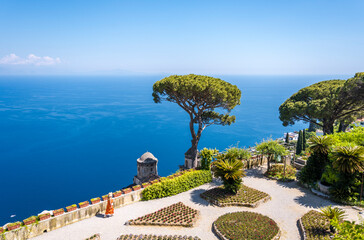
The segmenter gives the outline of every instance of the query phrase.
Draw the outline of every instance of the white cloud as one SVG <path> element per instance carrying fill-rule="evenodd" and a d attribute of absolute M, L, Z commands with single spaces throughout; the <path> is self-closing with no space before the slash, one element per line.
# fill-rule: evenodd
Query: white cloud
<path fill-rule="evenodd" d="M 0 64 L 9 65 L 34 65 L 38 66 L 51 65 L 57 64 L 61 62 L 60 58 L 53 58 L 48 56 L 40 57 L 33 54 L 29 54 L 26 58 L 22 58 L 13 53 L 12 54 L 5 56 L 4 57 L 0 59 Z"/>

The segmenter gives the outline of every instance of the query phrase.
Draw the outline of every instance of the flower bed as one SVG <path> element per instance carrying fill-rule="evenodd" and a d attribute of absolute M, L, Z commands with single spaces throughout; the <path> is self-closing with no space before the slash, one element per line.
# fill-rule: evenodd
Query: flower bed
<path fill-rule="evenodd" d="M 100 234 L 95 234 L 90 237 L 85 239 L 86 240 L 100 240 L 101 239 Z"/>
<path fill-rule="evenodd" d="M 213 227 L 217 234 L 221 239 L 238 240 L 266 240 L 279 239 L 280 233 L 278 225 L 274 221 L 268 217 L 258 213 L 250 212 L 233 212 L 221 216 L 213 223 Z"/>
<path fill-rule="evenodd" d="M 270 178 L 271 178 L 284 181 L 291 181 L 296 179 L 296 172 L 297 172 L 295 168 L 289 165 L 286 165 L 286 172 L 284 177 L 284 165 L 282 164 L 276 164 L 272 166 L 271 166 L 270 170 L 265 173 L 264 175 Z"/>
<path fill-rule="evenodd" d="M 331 239 L 330 236 L 330 222 L 328 218 L 324 216 L 319 212 L 314 210 L 312 210 L 307 213 L 299 220 L 299 224 L 304 235 L 304 239 L 309 240 L 322 240 Z"/>
<path fill-rule="evenodd" d="M 164 235 L 151 235 L 153 234 L 145 235 L 141 234 L 139 235 L 135 235 L 129 234 L 131 235 L 122 235 L 116 239 L 119 240 L 132 240 L 136 239 L 141 240 L 202 240 L 198 237 L 185 236 L 177 235 L 172 235 L 174 236 L 168 235 L 170 236 Z"/>
<path fill-rule="evenodd" d="M 189 207 L 185 205 L 181 202 L 177 203 L 161 209 L 155 212 L 133 220 L 128 221 L 129 224 L 134 225 L 150 225 L 171 226 L 175 226 L 192 227 L 197 218 L 198 211 Z"/>
<path fill-rule="evenodd" d="M 242 185 L 237 194 L 233 194 L 226 190 L 225 190 L 223 186 L 211 189 L 204 192 L 199 196 L 214 204 L 222 207 L 227 206 L 241 206 L 256 207 L 261 203 L 266 201 L 270 199 L 270 197 L 268 194 L 252 188 Z"/>

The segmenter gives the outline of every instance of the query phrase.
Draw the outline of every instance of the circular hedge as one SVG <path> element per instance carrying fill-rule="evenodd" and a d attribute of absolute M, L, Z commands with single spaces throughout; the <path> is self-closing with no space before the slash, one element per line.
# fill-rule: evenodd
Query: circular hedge
<path fill-rule="evenodd" d="M 235 240 L 270 240 L 275 238 L 279 232 L 279 228 L 275 221 L 274 221 L 268 217 L 258 213 L 250 212 L 233 212 L 220 216 L 214 223 L 214 228 L 217 233 L 222 239 Z"/>

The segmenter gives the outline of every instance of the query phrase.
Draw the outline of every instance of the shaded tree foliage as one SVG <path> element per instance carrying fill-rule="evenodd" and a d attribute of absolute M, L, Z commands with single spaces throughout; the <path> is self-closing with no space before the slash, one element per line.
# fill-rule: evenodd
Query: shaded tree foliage
<path fill-rule="evenodd" d="M 161 103 L 163 100 L 175 103 L 188 113 L 190 120 L 189 126 L 192 139 L 191 141 L 192 145 L 185 154 L 189 159 L 192 159 L 193 163 L 191 167 L 197 167 L 197 162 L 198 144 L 202 133 L 205 128 L 213 124 L 220 125 L 230 125 L 235 122 L 235 116 L 231 116 L 229 113 L 234 107 L 240 104 L 241 92 L 238 87 L 220 79 L 207 76 L 189 74 L 191 75 L 172 75 L 154 83 L 153 88 L 153 97 L 155 103 Z M 224 114 L 215 111 L 215 109 L 226 110 Z"/>
<path fill-rule="evenodd" d="M 286 100 L 279 108 L 280 115 L 279 117 L 284 126 L 292 125 L 297 121 L 303 121 L 312 123 L 320 127 L 322 127 L 324 134 L 328 134 L 333 133 L 333 128 L 335 121 L 339 121 L 348 118 L 349 116 L 356 115 L 364 110 L 364 73 L 357 73 L 354 77 L 347 80 L 331 80 L 319 82 L 304 88 L 303 88 Z"/>

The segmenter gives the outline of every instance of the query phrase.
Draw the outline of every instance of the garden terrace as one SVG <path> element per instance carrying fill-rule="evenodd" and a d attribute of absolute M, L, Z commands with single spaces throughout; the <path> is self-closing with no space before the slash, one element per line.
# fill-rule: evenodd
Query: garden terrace
<path fill-rule="evenodd" d="M 198 211 L 189 207 L 185 205 L 181 202 L 174 204 L 150 214 L 138 218 L 134 220 L 130 220 L 128 223 L 132 225 L 149 225 L 170 226 L 175 226 L 192 227 L 197 218 Z"/>
<path fill-rule="evenodd" d="M 268 194 L 252 188 L 242 185 L 237 194 L 234 194 L 226 190 L 225 190 L 223 186 L 211 189 L 202 193 L 201 197 L 210 202 L 221 207 L 228 206 L 240 206 L 257 207 L 261 203 L 269 200 L 271 198 Z"/>
<path fill-rule="evenodd" d="M 314 210 L 310 211 L 304 215 L 302 217 L 299 221 L 299 225 L 304 236 L 304 240 L 322 240 L 331 239 L 330 236 L 330 222 L 328 218 L 324 216 L 319 212 Z"/>
<path fill-rule="evenodd" d="M 141 235 L 143 234 L 138 235 L 134 235 L 130 234 L 131 235 L 122 235 L 116 240 L 137 240 L 135 239 L 142 240 L 201 240 L 200 238 L 196 237 L 186 236 L 176 235 L 170 236 L 172 235 L 163 235 L 165 236 L 159 235 Z"/>
<path fill-rule="evenodd" d="M 213 228 L 216 233 L 221 239 L 226 240 L 266 240 L 279 239 L 280 235 L 280 231 L 278 225 L 273 220 L 268 217 L 258 213 L 250 212 L 234 212 L 232 213 L 228 213 L 219 217 L 213 224 Z"/>

